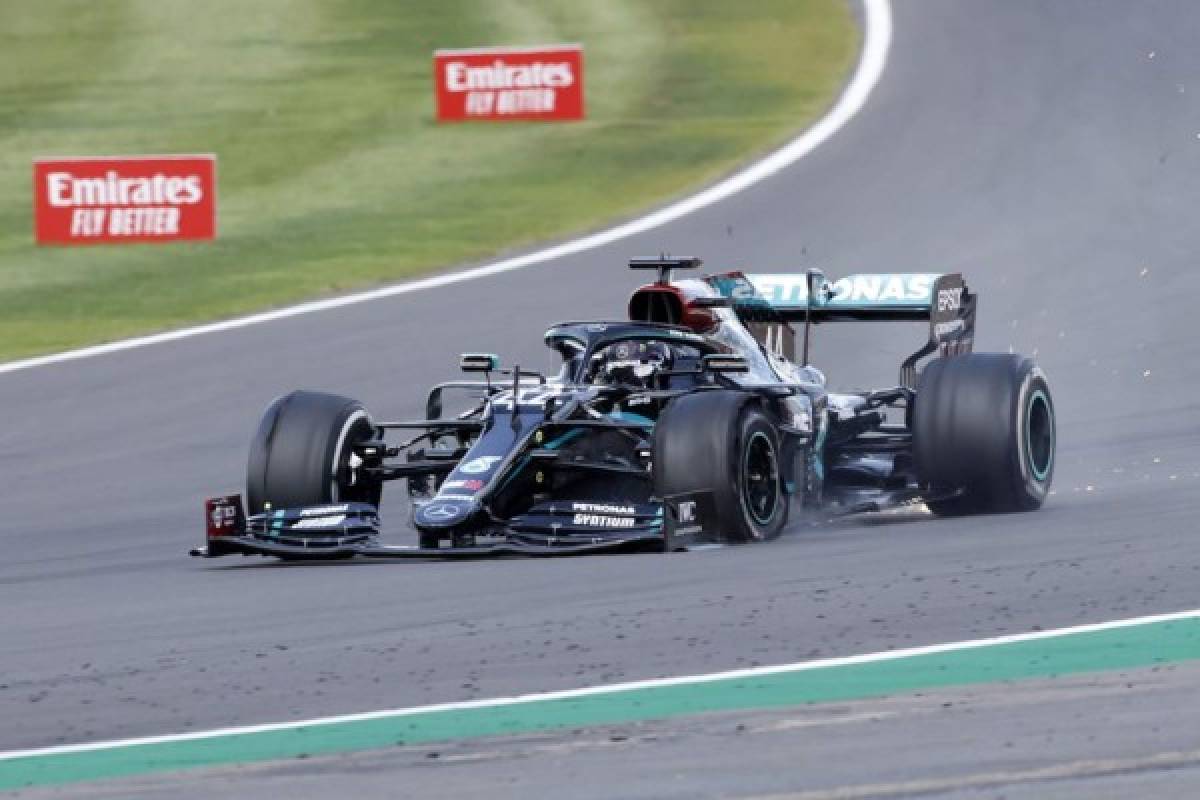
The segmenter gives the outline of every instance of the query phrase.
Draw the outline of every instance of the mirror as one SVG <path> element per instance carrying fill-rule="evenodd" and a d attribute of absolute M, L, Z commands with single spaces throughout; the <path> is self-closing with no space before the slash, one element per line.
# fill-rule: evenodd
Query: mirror
<path fill-rule="evenodd" d="M 460 367 L 463 372 L 489 372 L 497 370 L 500 362 L 499 356 L 494 354 L 474 353 L 461 354 L 460 361 Z"/>
<path fill-rule="evenodd" d="M 744 356 L 735 354 L 710 354 L 703 357 L 703 367 L 706 371 L 718 373 L 745 373 L 749 371 L 749 366 Z"/>

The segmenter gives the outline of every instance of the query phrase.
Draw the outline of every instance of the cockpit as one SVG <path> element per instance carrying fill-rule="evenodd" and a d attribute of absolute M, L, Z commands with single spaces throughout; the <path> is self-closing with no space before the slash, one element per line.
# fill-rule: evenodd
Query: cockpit
<path fill-rule="evenodd" d="M 714 349 L 703 337 L 677 328 L 664 330 L 664 326 L 624 322 L 600 322 L 596 323 L 563 323 L 547 331 L 546 342 L 565 359 L 558 380 L 569 383 L 592 385 L 624 386 L 636 390 L 666 388 L 671 382 L 670 375 L 698 370 L 702 356 Z"/>

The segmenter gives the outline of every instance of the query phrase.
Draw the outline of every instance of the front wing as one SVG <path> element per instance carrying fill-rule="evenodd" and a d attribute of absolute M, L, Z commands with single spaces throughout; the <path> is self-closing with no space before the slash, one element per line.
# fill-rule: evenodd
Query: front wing
<path fill-rule="evenodd" d="M 413 545 L 393 545 L 370 543 L 312 546 L 301 546 L 272 542 L 250 536 L 229 537 L 221 541 L 219 545 L 210 544 L 190 551 L 193 556 L 210 557 L 235 554 L 270 556 L 292 560 L 324 560 L 357 557 L 395 559 L 463 559 L 514 556 L 547 557 L 619 552 L 653 552 L 662 550 L 663 538 L 659 533 L 648 533 L 581 544 L 559 545 L 536 545 L 507 540 L 474 545 L 469 547 L 423 548 Z"/>
<path fill-rule="evenodd" d="M 332 560 L 356 557 L 391 559 L 469 559 L 507 557 L 550 557 L 605 553 L 670 552 L 718 542 L 720 537 L 713 523 L 711 492 L 699 492 L 670 496 L 662 502 L 661 524 L 634 529 L 597 530 L 594 535 L 569 534 L 560 536 L 503 528 L 461 538 L 472 543 L 434 548 L 379 543 L 378 514 L 373 506 L 356 503 L 319 507 L 270 511 L 246 519 L 239 494 L 207 499 L 206 503 L 207 544 L 189 551 L 192 556 L 210 558 L 232 555 L 276 557 L 287 560 Z"/>

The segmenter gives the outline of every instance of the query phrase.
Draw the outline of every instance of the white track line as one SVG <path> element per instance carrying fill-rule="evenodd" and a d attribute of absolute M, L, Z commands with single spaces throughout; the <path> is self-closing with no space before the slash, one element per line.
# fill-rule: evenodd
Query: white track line
<path fill-rule="evenodd" d="M 117 740 L 0 752 L 0 761 L 118 749 L 138 746 L 191 741 L 436 713 L 501 707 L 685 685 L 692 685 L 889 661 L 1024 642 L 1050 639 L 1174 621 L 1200 619 L 1200 609 L 1039 631 L 780 665 L 733 670 L 708 674 L 672 677 L 549 692 L 385 710 L 294 721 Z"/>
<path fill-rule="evenodd" d="M 231 330 L 287 318 L 445 286 L 516 270 L 596 248 L 658 227 L 725 199 L 779 172 L 808 154 L 842 128 L 862 107 L 883 73 L 892 37 L 892 18 L 889 0 L 863 0 L 865 11 L 865 38 L 861 57 L 854 75 L 834 107 L 812 127 L 782 148 L 743 170 L 696 194 L 647 215 L 612 228 L 531 253 L 505 259 L 471 269 L 424 278 L 374 290 L 315 301 L 233 319 L 1 364 L 0 374 L 82 359 L 213 333 Z"/>

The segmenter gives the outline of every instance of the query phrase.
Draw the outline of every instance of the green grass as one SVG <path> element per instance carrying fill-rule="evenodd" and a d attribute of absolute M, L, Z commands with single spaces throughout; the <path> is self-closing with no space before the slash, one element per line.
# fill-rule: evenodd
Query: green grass
<path fill-rule="evenodd" d="M 246 312 L 399 279 L 601 225 L 695 188 L 787 138 L 828 106 L 852 66 L 858 33 L 844 0 L 602 0 L 276 0 L 259 2 L 162 0 L 4 0 L 0 5 L 0 360 L 49 352 Z M 220 195 L 216 242 L 37 248 L 32 236 L 31 161 L 38 156 L 216 152 Z M 437 125 L 432 119 L 431 50 L 440 47 L 557 42 L 584 42 L 589 120 L 584 122 Z"/>

